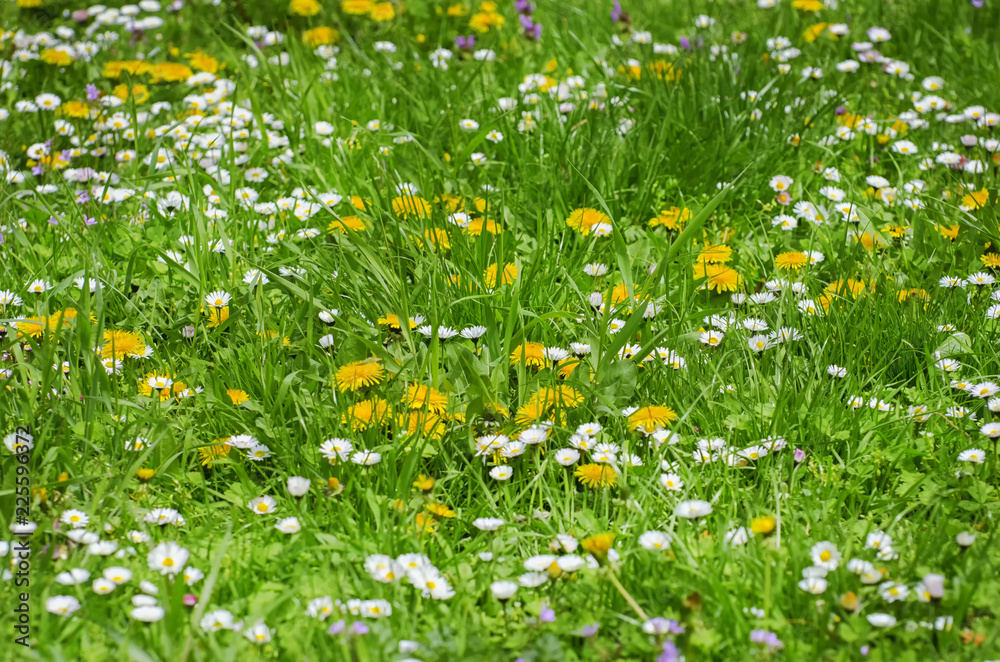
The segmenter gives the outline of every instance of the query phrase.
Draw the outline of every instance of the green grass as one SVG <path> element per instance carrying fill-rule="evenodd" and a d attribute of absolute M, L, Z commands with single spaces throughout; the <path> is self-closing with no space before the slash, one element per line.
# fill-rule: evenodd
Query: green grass
<path fill-rule="evenodd" d="M 938 281 L 1000 268 L 997 179 L 1000 93 L 992 82 L 1000 62 L 1000 10 L 961 2 L 833 2 L 819 9 L 718 2 L 626 3 L 630 21 L 611 22 L 612 4 L 538 2 L 531 17 L 544 26 L 540 41 L 525 38 L 514 5 L 496 6 L 504 25 L 474 31 L 487 6 L 411 0 L 382 22 L 329 2 L 308 18 L 280 5 L 245 0 L 139 12 L 164 19 L 140 34 L 62 16 L 81 7 L 50 0 L 36 8 L 0 8 L 4 119 L 0 120 L 0 212 L 1 434 L 31 426 L 31 648 L 22 648 L 6 625 L 0 659 L 65 660 L 654 660 L 674 647 L 688 659 L 987 660 L 999 658 L 996 443 L 979 428 L 1000 420 L 989 399 L 955 386 L 1000 382 L 993 284 L 945 288 Z M 877 52 L 908 67 L 911 76 L 890 75 L 880 63 L 838 72 L 873 25 L 892 32 Z M 678 443 L 656 446 L 622 410 L 669 406 Z M 516 457 L 477 453 L 476 441 L 494 433 L 515 437 L 542 422 L 548 437 Z M 204 576 L 189 585 L 149 565 L 167 541 L 181 545 Z M 106 374 L 110 330 L 131 331 L 152 351 Z M 17 460 L 5 447 L 0 478 L 0 525 L 15 524 Z M 378 581 L 371 556 L 423 554 L 439 575 L 393 567 L 393 580 Z M 601 455 L 596 442 L 619 446 L 607 464 L 615 485 L 588 488 L 573 472 Z M 319 446 L 336 437 L 382 457 L 372 466 L 324 459 Z M 120 35 L 91 57 L 53 64 L 53 50 L 106 32 Z M 825 541 L 841 557 L 814 595 L 800 586 Z M 258 462 L 236 448 L 205 461 L 205 449 L 235 435 L 251 435 L 271 453 Z M 603 428 L 572 468 L 557 462 L 579 425 L 598 422 Z M 338 370 L 366 358 L 382 368 L 373 385 L 338 388 Z M 726 245 L 732 292 L 703 276 L 711 245 Z M 90 518 L 82 530 L 119 546 L 109 557 L 68 536 L 73 509 Z M 391 410 L 364 429 L 350 425 L 350 408 L 377 399 Z M 609 224 L 607 237 L 573 230 L 566 220 L 585 207 Z M 152 372 L 182 383 L 191 391 L 161 399 L 143 384 Z M 564 557 L 537 587 L 524 562 L 545 553 Z M 137 64 L 119 74 L 114 62 L 192 65 L 172 82 Z M 786 328 L 802 335 L 754 353 L 747 339 Z M 525 365 L 530 343 L 566 350 L 568 359 Z M 770 304 L 739 303 L 730 295 L 763 293 L 779 277 L 789 282 Z M 231 84 L 185 82 L 198 52 L 215 59 L 198 65 Z M 117 565 L 133 577 L 104 596 L 93 583 Z M 152 623 L 135 619 L 133 598 L 156 588 Z M 613 553 L 577 567 L 602 533 L 614 534 Z M 352 614 L 351 600 L 387 600 L 392 615 Z M 202 617 L 222 608 L 241 626 L 206 632 Z M 818 263 L 785 271 L 779 254 L 822 252 Z M 820 191 L 839 186 L 857 219 L 850 223 Z M 336 28 L 328 54 L 307 43 L 307 29 Z M 712 513 L 691 520 L 676 515 L 678 502 L 711 502 Z M 650 635 L 642 625 L 655 616 L 677 621 L 683 632 Z M 947 151 L 982 168 L 920 167 Z M 22 590 L 6 575 L 0 587 L 6 620 Z M 218 289 L 232 296 L 221 324 L 204 297 Z M 22 112 L 41 93 L 59 96 L 60 111 Z M 647 530 L 669 534 L 669 549 L 656 552 L 639 544 Z M 927 575 L 944 576 L 944 596 L 919 599 Z M 850 35 L 806 38 L 817 24 L 847 24 Z M 469 231 L 448 218 L 459 210 L 497 230 Z M 649 223 L 671 207 L 688 211 L 675 229 Z M 147 523 L 155 508 L 176 509 L 184 525 Z M 737 453 L 778 437 L 786 443 L 755 460 Z M 321 620 L 306 614 L 309 602 L 328 595 L 334 610 Z M 80 608 L 67 617 L 51 612 L 55 595 L 75 598 Z M 459 50 L 454 38 L 471 34 L 492 59 Z M 443 394 L 440 408 L 407 395 L 422 385 Z M 275 512 L 256 515 L 247 504 L 260 495 L 277 500 Z M 421 595 L 421 578 L 449 585 L 454 595 Z M 778 174 L 792 178 L 785 207 L 769 183 Z M 824 222 L 814 224 L 794 207 L 800 201 L 820 206 Z M 105 181 L 70 181 L 68 168 L 106 173 Z M 502 601 L 490 586 L 505 579 L 523 584 Z M 891 536 L 890 552 L 866 544 L 876 530 Z M 801 52 L 782 67 L 778 36 Z M 75 586 L 56 580 L 72 568 L 90 573 Z M 243 636 L 260 620 L 270 629 L 265 642 Z M 265 26 L 286 38 L 273 45 L 248 26 Z M 292 476 L 309 479 L 306 495 L 289 494 Z M 479 517 L 505 520 L 496 532 L 476 528 Z M 483 326 L 478 340 L 440 333 Z M 275 523 L 296 516 L 301 531 L 281 533 Z M 780 213 L 798 217 L 789 232 L 771 222 Z M 948 107 L 914 112 L 933 93 Z M 242 186 L 254 189 L 258 208 L 241 204 Z M 446 68 L 434 66 L 436 48 L 452 53 Z M 262 286 L 243 281 L 252 268 L 268 277 Z M 886 599 L 893 584 L 910 589 L 906 599 Z M 950 118 L 980 105 L 983 120 Z M 670 491 L 660 481 L 670 471 L 684 486 Z M 967 449 L 980 449 L 983 463 L 958 459 Z M 726 332 L 716 347 L 703 342 L 710 330 Z M 100 282 L 94 293 L 73 283 L 79 277 Z M 740 327 L 746 317 L 766 324 L 764 332 Z M 41 294 L 27 291 L 36 278 L 52 284 Z M 502 465 L 513 469 L 509 481 L 490 477 Z M 919 153 L 896 152 L 904 139 Z"/>

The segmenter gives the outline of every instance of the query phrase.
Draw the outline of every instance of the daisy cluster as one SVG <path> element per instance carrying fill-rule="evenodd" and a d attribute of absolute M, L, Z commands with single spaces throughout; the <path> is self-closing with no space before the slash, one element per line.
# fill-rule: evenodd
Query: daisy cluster
<path fill-rule="evenodd" d="M 187 656 L 368 660 L 759 659 L 941 658 L 985 660 L 1000 643 L 995 613 L 997 444 L 1000 439 L 1000 199 L 1000 97 L 984 84 L 1000 55 L 995 13 L 978 0 L 881 4 L 844 0 L 764 0 L 664 8 L 648 1 L 595 3 L 291 0 L 280 5 L 206 0 L 84 6 L 16 0 L 0 11 L 0 429 L 4 466 L 27 465 L 31 480 L 0 488 L 4 598 L 19 599 L 17 540 L 31 540 L 33 639 L 41 655 L 62 659 Z"/>

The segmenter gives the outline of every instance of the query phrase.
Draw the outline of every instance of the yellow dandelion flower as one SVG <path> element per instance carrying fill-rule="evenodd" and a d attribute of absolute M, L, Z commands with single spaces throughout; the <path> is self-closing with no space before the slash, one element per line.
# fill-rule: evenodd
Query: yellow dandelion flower
<path fill-rule="evenodd" d="M 570 377 L 577 368 L 584 364 L 581 360 L 574 358 L 570 358 L 562 361 L 558 364 L 558 376 L 562 379 L 566 379 Z M 589 372 L 589 367 L 584 369 Z"/>
<path fill-rule="evenodd" d="M 122 359 L 128 357 L 139 357 L 145 355 L 146 347 L 140 333 L 116 329 L 109 329 L 104 332 L 103 336 L 104 344 L 101 350 L 102 359 Z"/>
<path fill-rule="evenodd" d="M 363 16 L 370 13 L 374 4 L 373 0 L 344 0 L 341 3 L 341 11 L 347 14 Z"/>
<path fill-rule="evenodd" d="M 63 48 L 50 48 L 42 51 L 40 55 L 40 60 L 48 64 L 56 66 L 68 66 L 74 62 L 72 55 Z"/>
<path fill-rule="evenodd" d="M 76 119 L 82 119 L 88 117 L 90 113 L 90 108 L 85 102 L 77 100 L 72 100 L 66 102 L 61 105 L 58 111 L 58 114 Z"/>
<path fill-rule="evenodd" d="M 435 484 L 435 479 L 422 474 L 420 474 L 413 483 L 413 487 L 425 492 L 428 492 L 432 490 Z"/>
<path fill-rule="evenodd" d="M 374 425 L 379 425 L 391 415 L 391 411 L 388 402 L 381 398 L 376 397 L 371 399 L 362 401 L 348 407 L 347 411 L 342 416 L 342 424 L 350 424 L 353 431 L 363 431 Z"/>
<path fill-rule="evenodd" d="M 189 61 L 192 68 L 198 71 L 212 73 L 216 73 L 219 68 L 219 63 L 216 58 L 199 50 L 195 52 L 190 53 L 185 56 Z"/>
<path fill-rule="evenodd" d="M 507 263 L 504 267 L 501 279 L 503 285 L 511 284 L 516 280 L 518 272 L 517 266 L 513 263 Z M 484 275 L 484 281 L 487 288 L 492 289 L 496 287 L 497 281 L 498 264 L 494 263 L 488 267 Z"/>
<path fill-rule="evenodd" d="M 674 410 L 666 406 L 647 406 L 639 409 L 632 413 L 628 419 L 628 425 L 631 430 L 641 432 L 648 435 L 677 420 L 678 417 Z"/>
<path fill-rule="evenodd" d="M 289 7 L 289 12 L 294 15 L 303 16 L 313 16 L 319 13 L 322 8 L 320 4 L 317 0 L 291 0 Z"/>
<path fill-rule="evenodd" d="M 494 235 L 498 235 L 502 233 L 503 229 L 494 219 L 474 219 L 470 221 L 464 231 L 471 236 L 479 236 L 485 231 Z"/>
<path fill-rule="evenodd" d="M 742 285 L 742 276 L 734 269 L 723 264 L 710 264 L 698 263 L 694 265 L 694 279 L 707 279 L 707 281 L 700 286 L 702 288 L 713 289 L 720 293 L 724 291 L 737 291 Z"/>
<path fill-rule="evenodd" d="M 418 434 L 432 440 L 438 440 L 442 438 L 446 430 L 445 421 L 436 413 L 425 411 L 413 411 L 401 414 L 396 418 L 400 437 L 407 437 L 411 435 Z"/>
<path fill-rule="evenodd" d="M 340 36 L 339 32 L 335 28 L 324 26 L 320 26 L 303 32 L 303 42 L 307 45 L 314 48 L 323 45 L 331 45 L 339 42 Z"/>
<path fill-rule="evenodd" d="M 984 189 L 967 194 L 963 196 L 961 207 L 966 210 L 977 210 L 984 207 L 988 204 L 989 198 L 988 190 L 984 188 Z"/>
<path fill-rule="evenodd" d="M 824 290 L 832 294 L 843 296 L 849 293 L 852 298 L 856 299 L 864 293 L 866 288 L 866 283 L 862 280 L 848 279 L 846 280 L 838 280 L 826 286 Z"/>
<path fill-rule="evenodd" d="M 420 384 L 411 384 L 408 389 L 403 401 L 405 402 L 408 409 L 424 409 L 436 413 L 443 413 L 447 408 L 447 395 L 431 387 Z"/>
<path fill-rule="evenodd" d="M 450 239 L 446 230 L 441 228 L 429 228 L 424 231 L 424 236 L 433 248 L 440 251 L 448 251 L 451 247 Z"/>
<path fill-rule="evenodd" d="M 541 404 L 545 408 L 559 407 L 564 408 L 574 408 L 583 402 L 583 396 L 574 388 L 566 385 L 560 385 L 555 387 L 542 387 L 532 395 L 529 401 Z"/>
<path fill-rule="evenodd" d="M 394 198 L 391 202 L 391 206 L 395 214 L 403 218 L 416 218 L 421 219 L 426 218 L 430 215 L 431 209 L 430 203 L 422 197 L 407 195 Z"/>
<path fill-rule="evenodd" d="M 912 288 L 910 289 L 903 289 L 899 291 L 898 300 L 901 303 L 913 298 L 914 300 L 918 300 L 926 302 L 930 300 L 930 296 L 926 290 L 917 288 Z"/>
<path fill-rule="evenodd" d="M 139 84 L 133 86 L 129 86 L 124 84 L 119 84 L 112 90 L 111 94 L 124 102 L 129 101 L 130 97 L 137 104 L 141 104 L 148 100 L 150 96 L 147 86 Z"/>
<path fill-rule="evenodd" d="M 214 461 L 225 457 L 229 452 L 231 448 L 226 442 L 229 438 L 221 438 L 213 441 L 211 445 L 200 447 L 198 451 L 201 461 L 201 466 L 207 466 Z"/>
<path fill-rule="evenodd" d="M 815 42 L 818 37 L 825 31 L 828 25 L 827 23 L 818 23 L 807 28 L 803 33 L 804 40 L 809 43 Z"/>
<path fill-rule="evenodd" d="M 994 269 L 1000 268 L 1000 254 L 996 253 L 986 253 L 979 257 L 984 265 L 989 268 Z"/>
<path fill-rule="evenodd" d="M 606 223 L 611 220 L 607 215 L 593 208 L 579 208 L 572 211 L 566 221 L 567 226 L 585 236 L 589 235 L 593 226 L 600 223 Z"/>
<path fill-rule="evenodd" d="M 657 79 L 668 83 L 680 80 L 682 71 L 675 68 L 673 64 L 664 60 L 657 60 L 648 65 L 649 70 L 654 74 Z M 641 74 L 635 78 L 642 77 Z M 630 71 L 630 75 L 633 73 Z"/>
<path fill-rule="evenodd" d="M 732 256 L 732 248 L 726 245 L 714 245 L 710 243 L 706 243 L 703 247 L 697 258 L 698 263 L 726 263 L 730 261 Z"/>
<path fill-rule="evenodd" d="M 456 518 L 456 513 L 452 510 L 443 504 L 433 503 L 425 506 L 427 511 L 440 518 Z"/>
<path fill-rule="evenodd" d="M 492 28 L 501 28 L 505 23 L 505 18 L 500 14 L 494 11 L 481 11 L 470 17 L 469 27 L 474 30 L 481 33 L 486 33 Z"/>
<path fill-rule="evenodd" d="M 151 82 L 179 82 L 185 80 L 193 75 L 193 70 L 186 65 L 179 63 L 165 62 L 152 66 L 151 71 Z"/>
<path fill-rule="evenodd" d="M 615 535 L 611 533 L 602 533 L 587 538 L 581 541 L 581 545 L 584 550 L 591 554 L 599 561 L 605 559 L 614 542 Z"/>
<path fill-rule="evenodd" d="M 30 317 L 15 323 L 20 337 L 29 336 L 40 339 L 46 331 L 50 337 L 61 331 L 72 327 L 71 321 L 76 318 L 77 310 L 70 308 L 61 311 L 57 311 L 50 316 Z"/>
<path fill-rule="evenodd" d="M 458 195 L 446 193 L 434 197 L 434 203 L 443 205 L 446 211 L 450 213 L 456 212 L 463 208 L 464 204 L 464 199 Z"/>
<path fill-rule="evenodd" d="M 617 474 L 612 466 L 606 464 L 592 463 L 582 465 L 577 468 L 574 474 L 581 483 L 590 489 L 602 488 L 616 485 L 617 481 Z"/>
<path fill-rule="evenodd" d="M 340 367 L 336 372 L 335 379 L 340 392 L 353 391 L 378 384 L 382 381 L 385 372 L 383 367 L 377 359 L 364 359 L 366 360 L 352 362 Z"/>
<path fill-rule="evenodd" d="M 371 19 L 377 22 L 386 22 L 395 18 L 396 14 L 393 5 L 389 2 L 380 2 L 373 6 L 369 14 Z"/>
<path fill-rule="evenodd" d="M 328 226 L 328 233 L 348 234 L 348 230 L 355 232 L 363 231 L 368 229 L 364 221 L 356 215 L 351 215 L 333 219 Z"/>
<path fill-rule="evenodd" d="M 798 271 L 804 266 L 809 263 L 809 258 L 806 253 L 798 251 L 790 251 L 779 254 L 775 259 L 775 265 L 779 270 L 790 271 L 788 270 Z"/>
<path fill-rule="evenodd" d="M 547 360 L 544 355 L 544 344 L 536 342 L 528 342 L 517 346 L 510 354 L 510 361 L 512 365 L 518 365 L 522 363 L 529 367 L 542 367 L 547 364 Z"/>
<path fill-rule="evenodd" d="M 517 424 L 526 426 L 535 423 L 544 419 L 548 410 L 543 403 L 533 402 L 528 402 L 521 406 L 517 411 L 515 416 L 515 420 Z"/>
<path fill-rule="evenodd" d="M 755 518 L 751 521 L 750 528 L 754 534 L 763 535 L 769 534 L 775 530 L 776 526 L 776 519 L 772 516 L 764 516 Z"/>
<path fill-rule="evenodd" d="M 650 220 L 647 224 L 651 227 L 663 226 L 672 231 L 680 230 L 691 217 L 691 211 L 686 208 L 682 209 L 675 206 L 667 210 L 661 211 L 658 216 Z"/>
<path fill-rule="evenodd" d="M 941 226 L 935 225 L 935 230 L 939 232 L 944 237 L 952 241 L 956 240 L 959 233 L 960 226 L 956 224 L 957 225 L 945 226 Z"/>
<path fill-rule="evenodd" d="M 209 308 L 209 319 L 207 323 L 207 328 L 217 328 L 229 318 L 229 306 L 225 306 L 220 309 L 213 307 Z"/>
<path fill-rule="evenodd" d="M 416 514 L 415 519 L 416 531 L 418 534 L 423 533 L 431 533 L 436 530 L 438 522 L 433 516 L 427 513 L 421 512 Z"/>

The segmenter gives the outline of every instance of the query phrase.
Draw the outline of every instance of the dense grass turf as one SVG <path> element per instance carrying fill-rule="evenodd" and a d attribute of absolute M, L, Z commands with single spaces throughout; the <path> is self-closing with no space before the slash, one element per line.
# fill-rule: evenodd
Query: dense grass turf
<path fill-rule="evenodd" d="M 996 529 L 1000 418 L 998 169 L 1000 165 L 1000 13 L 992 1 L 596 2 L 478 3 L 293 0 L 290 5 L 243 0 L 88 8 L 54 0 L 18 0 L 0 9 L 0 187 L 0 432 L 4 437 L 0 519 L 6 531 L 1 658 L 51 660 L 746 660 L 985 660 L 1000 658 Z M 27 590 L 32 629 L 20 646 L 13 611 Z M 21 586 L 16 544 L 30 539 L 30 587 Z"/>

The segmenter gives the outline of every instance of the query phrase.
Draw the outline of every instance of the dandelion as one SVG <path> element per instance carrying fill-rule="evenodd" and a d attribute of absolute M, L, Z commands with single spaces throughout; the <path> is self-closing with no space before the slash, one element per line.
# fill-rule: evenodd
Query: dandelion
<path fill-rule="evenodd" d="M 379 384 L 382 380 L 385 371 L 378 359 L 367 359 L 359 361 L 352 362 L 340 367 L 334 377 L 340 392 L 353 391 Z"/>
<path fill-rule="evenodd" d="M 574 473 L 578 480 L 584 485 L 592 489 L 615 486 L 617 482 L 617 474 L 614 468 L 608 464 L 598 463 L 592 463 L 579 466 Z"/>

